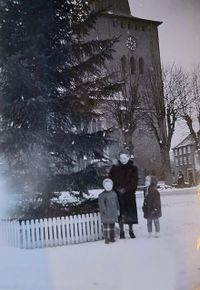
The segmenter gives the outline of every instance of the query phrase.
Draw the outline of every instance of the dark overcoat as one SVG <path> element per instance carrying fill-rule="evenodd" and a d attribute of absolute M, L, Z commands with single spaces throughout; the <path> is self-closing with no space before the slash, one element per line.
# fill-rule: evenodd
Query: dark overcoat
<path fill-rule="evenodd" d="M 160 195 L 159 191 L 157 190 L 155 186 L 151 186 L 148 188 L 148 192 L 146 196 L 145 197 L 143 206 L 144 218 L 148 219 L 152 219 L 159 218 L 162 216 L 161 206 Z"/>
<path fill-rule="evenodd" d="M 138 222 L 137 209 L 135 192 L 136 192 L 138 181 L 138 171 L 137 167 L 133 165 L 133 163 L 130 159 L 127 164 L 123 164 L 119 162 L 118 163 L 117 165 L 113 165 L 110 171 L 109 176 L 113 181 L 114 185 L 114 189 L 117 194 L 119 202 L 120 208 L 120 220 L 127 224 L 137 224 Z"/>

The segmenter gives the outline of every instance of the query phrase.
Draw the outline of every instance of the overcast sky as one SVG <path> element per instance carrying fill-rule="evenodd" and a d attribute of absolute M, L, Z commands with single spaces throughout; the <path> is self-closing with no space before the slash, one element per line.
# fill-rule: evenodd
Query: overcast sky
<path fill-rule="evenodd" d="M 171 63 L 175 63 L 182 66 L 186 69 L 190 69 L 199 62 L 200 65 L 200 0 L 129 0 L 130 7 L 133 14 L 131 15 L 143 18 L 163 21 L 159 28 L 160 51 L 162 63 L 166 64 Z M 187 128 L 183 122 L 179 122 L 176 127 L 176 130 L 172 142 L 172 147 L 178 144 L 189 132 Z"/>
<path fill-rule="evenodd" d="M 200 0 L 129 0 L 131 10 L 133 16 L 150 19 L 164 21 L 159 27 L 160 49 L 162 63 L 174 62 L 183 66 L 188 69 L 195 64 L 200 62 Z"/>

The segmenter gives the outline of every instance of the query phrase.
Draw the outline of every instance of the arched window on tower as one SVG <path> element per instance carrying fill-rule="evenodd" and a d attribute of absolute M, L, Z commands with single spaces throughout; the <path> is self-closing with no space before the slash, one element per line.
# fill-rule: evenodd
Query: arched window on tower
<path fill-rule="evenodd" d="M 122 74 L 125 75 L 127 71 L 127 61 L 126 56 L 123 56 L 121 59 L 121 64 Z"/>
<path fill-rule="evenodd" d="M 133 56 L 130 58 L 130 64 L 131 74 L 135 74 L 136 67 L 135 64 L 135 60 Z"/>
<path fill-rule="evenodd" d="M 144 61 L 142 57 L 140 57 L 139 60 L 139 72 L 140 74 L 144 74 Z"/>

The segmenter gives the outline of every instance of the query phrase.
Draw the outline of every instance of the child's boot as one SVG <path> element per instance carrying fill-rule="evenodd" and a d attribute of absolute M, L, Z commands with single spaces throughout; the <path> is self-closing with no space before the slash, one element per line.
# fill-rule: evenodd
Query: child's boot
<path fill-rule="evenodd" d="M 125 239 L 125 235 L 124 231 L 122 232 L 121 230 L 120 235 L 120 239 Z"/>
<path fill-rule="evenodd" d="M 113 228 L 110 230 L 110 242 L 115 242 L 115 232 Z"/>

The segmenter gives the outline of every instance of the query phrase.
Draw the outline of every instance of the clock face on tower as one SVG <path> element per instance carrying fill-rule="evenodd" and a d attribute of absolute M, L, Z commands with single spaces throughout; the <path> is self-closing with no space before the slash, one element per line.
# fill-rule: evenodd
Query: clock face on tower
<path fill-rule="evenodd" d="M 133 36 L 129 36 L 126 41 L 126 44 L 127 48 L 133 51 L 137 48 L 137 44 L 136 40 Z"/>

